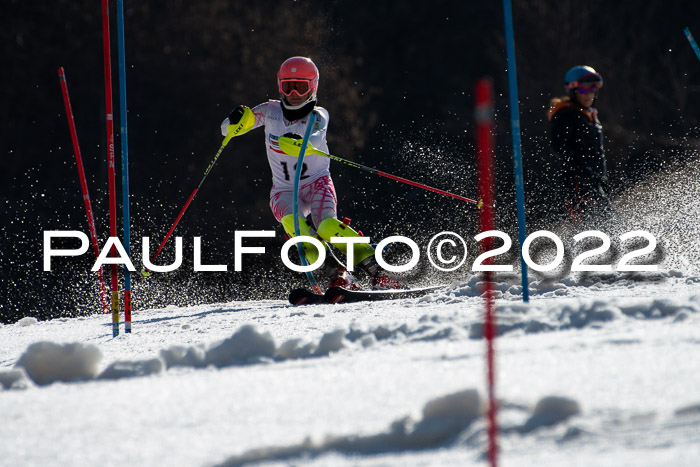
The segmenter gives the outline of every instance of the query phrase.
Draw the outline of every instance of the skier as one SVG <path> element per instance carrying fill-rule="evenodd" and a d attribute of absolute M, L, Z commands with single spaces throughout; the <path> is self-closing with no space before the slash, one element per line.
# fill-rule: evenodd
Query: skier
<path fill-rule="evenodd" d="M 575 66 L 566 73 L 564 81 L 569 96 L 551 99 L 548 117 L 551 123 L 550 132 L 550 146 L 557 163 L 561 178 L 561 188 L 564 192 L 563 202 L 573 224 L 578 227 L 584 219 L 595 212 L 603 212 L 609 209 L 608 181 L 604 149 L 602 128 L 595 105 L 599 90 L 603 85 L 603 77 L 589 66 Z"/>
<path fill-rule="evenodd" d="M 293 194 L 297 158 L 285 154 L 279 147 L 278 139 L 282 136 L 298 138 L 305 133 L 311 111 L 315 112 L 316 118 L 308 143 L 314 147 L 328 153 L 326 137 L 330 115 L 326 109 L 316 106 L 319 77 L 318 69 L 309 57 L 290 57 L 281 65 L 277 77 L 280 99 L 261 103 L 252 109 L 243 105 L 234 108 L 220 126 L 223 135 L 234 134 L 238 136 L 261 126 L 265 126 L 265 141 L 268 160 L 272 173 L 272 188 L 270 194 L 270 205 L 273 215 L 282 225 L 287 235 L 291 237 L 295 236 Z M 300 180 L 298 200 L 300 235 L 314 236 L 329 244 L 332 237 L 361 237 L 359 233 L 348 226 L 349 220 L 341 222 L 337 217 L 337 199 L 329 169 L 330 159 L 309 153 L 304 159 Z M 353 247 L 353 266 L 357 266 L 368 274 L 375 289 L 401 288 L 402 284 L 379 266 L 375 258 L 375 251 L 369 244 L 355 243 Z M 322 274 L 329 277 L 329 287 L 338 286 L 354 289 L 359 287 L 354 278 L 327 248 L 326 260 L 320 270 Z M 303 242 L 304 253 L 311 265 L 318 259 L 318 250 L 312 245 Z M 334 243 L 346 255 L 346 243 Z M 308 224 L 306 218 L 310 213 L 313 225 Z"/>

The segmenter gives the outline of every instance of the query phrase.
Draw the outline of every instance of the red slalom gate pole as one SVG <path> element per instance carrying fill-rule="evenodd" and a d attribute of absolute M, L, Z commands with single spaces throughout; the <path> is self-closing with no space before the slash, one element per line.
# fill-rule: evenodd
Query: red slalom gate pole
<path fill-rule="evenodd" d="M 478 176 L 479 180 L 479 194 L 483 204 L 480 214 L 480 232 L 494 230 L 495 226 L 493 209 L 494 203 L 493 124 L 493 89 L 492 82 L 488 79 L 483 79 L 477 82 L 475 90 L 476 102 L 475 114 L 477 125 L 476 136 Z M 488 458 L 491 466 L 496 467 L 498 450 L 497 437 L 498 432 L 497 415 L 497 404 L 495 396 L 495 375 L 494 360 L 495 352 L 494 345 L 495 333 L 493 271 L 484 271 L 485 309 L 484 336 L 486 340 L 486 354 L 488 397 L 489 404 L 487 413 L 488 429 Z M 491 250 L 491 237 L 487 237 L 482 244 L 482 252 Z M 489 257 L 484 263 L 488 266 L 491 262 Z"/>
<path fill-rule="evenodd" d="M 99 249 L 93 213 L 84 170 L 71 104 L 67 86 L 67 82 L 64 69 L 60 66 L 58 73 L 71 136 L 81 187 L 91 238 L 92 245 L 96 259 L 99 257 Z M 108 312 L 109 307 L 106 296 L 106 288 L 101 267 L 98 271 L 98 275 L 100 290 L 100 295 L 104 313 Z"/>
<path fill-rule="evenodd" d="M 117 237 L 116 218 L 115 156 L 113 121 L 113 113 L 111 71 L 110 37 L 109 28 L 109 11 L 108 0 L 102 0 L 103 38 L 105 86 L 106 118 L 108 161 L 109 212 L 110 220 L 110 237 Z M 112 264 L 111 270 L 112 306 L 112 318 L 113 336 L 119 335 L 119 299 L 118 276 L 118 268 L 117 264 Z M 116 249 L 112 247 L 111 256 L 116 256 Z"/>

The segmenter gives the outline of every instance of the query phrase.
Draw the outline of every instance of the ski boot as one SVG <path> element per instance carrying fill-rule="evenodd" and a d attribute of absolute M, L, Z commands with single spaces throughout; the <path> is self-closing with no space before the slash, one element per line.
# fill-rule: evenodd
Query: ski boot
<path fill-rule="evenodd" d="M 348 271 L 341 265 L 331 274 L 330 278 L 330 282 L 328 288 L 337 287 L 341 287 L 350 290 L 356 290 L 360 288 L 359 284 L 352 274 Z"/>
<path fill-rule="evenodd" d="M 372 256 L 365 259 L 357 265 L 364 270 L 371 279 L 372 289 L 376 290 L 399 289 L 405 288 L 405 285 L 392 274 L 382 268 L 377 262 L 374 256 Z"/>
<path fill-rule="evenodd" d="M 330 249 L 326 249 L 326 258 L 323 264 L 319 270 L 319 276 L 328 279 L 326 290 L 332 287 L 342 287 L 351 290 L 359 289 L 360 285 L 349 271 L 347 271 L 345 267 L 333 253 Z"/>

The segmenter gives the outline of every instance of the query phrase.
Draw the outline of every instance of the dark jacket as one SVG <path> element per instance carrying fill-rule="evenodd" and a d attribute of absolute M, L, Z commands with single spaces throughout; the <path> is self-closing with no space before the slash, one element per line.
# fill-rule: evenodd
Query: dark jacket
<path fill-rule="evenodd" d="M 561 101 L 550 110 L 549 118 L 551 123 L 550 146 L 558 166 L 564 200 L 570 212 L 572 207 L 579 211 L 585 211 L 594 206 L 601 207 L 608 204 L 608 182 L 606 160 L 604 152 L 602 127 L 595 109 L 585 109 L 570 101 Z"/>

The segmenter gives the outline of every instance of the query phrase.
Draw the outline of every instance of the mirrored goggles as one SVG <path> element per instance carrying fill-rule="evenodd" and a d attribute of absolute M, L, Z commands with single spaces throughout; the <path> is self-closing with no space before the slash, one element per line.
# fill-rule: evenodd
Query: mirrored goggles
<path fill-rule="evenodd" d="M 280 83 L 280 92 L 286 96 L 291 96 L 293 92 L 302 97 L 306 95 L 311 91 L 310 82 L 307 80 L 298 80 L 282 80 Z"/>
<path fill-rule="evenodd" d="M 603 81 L 602 77 L 598 74 L 589 74 L 580 78 L 579 80 L 571 82 L 566 86 L 569 88 L 575 88 L 579 89 L 586 88 L 582 93 L 590 92 L 590 88 L 599 89 L 603 86 Z"/>
<path fill-rule="evenodd" d="M 595 93 L 597 90 L 601 88 L 601 87 L 600 83 L 594 82 L 595 83 L 591 83 L 583 84 L 577 88 L 577 91 L 581 94 Z"/>

